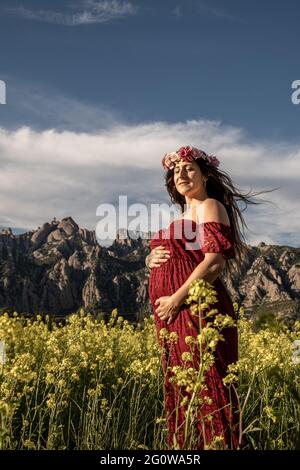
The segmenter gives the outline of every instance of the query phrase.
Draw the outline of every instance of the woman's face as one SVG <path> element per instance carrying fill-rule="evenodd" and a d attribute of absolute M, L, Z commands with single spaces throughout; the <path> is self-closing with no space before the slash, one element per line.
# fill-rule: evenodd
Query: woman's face
<path fill-rule="evenodd" d="M 206 193 L 204 186 L 204 182 L 206 178 L 203 175 L 200 168 L 197 163 L 193 161 L 191 162 L 179 161 L 176 165 L 174 169 L 174 182 L 177 190 L 182 196 L 186 196 L 190 198 L 196 197 L 203 197 Z"/>

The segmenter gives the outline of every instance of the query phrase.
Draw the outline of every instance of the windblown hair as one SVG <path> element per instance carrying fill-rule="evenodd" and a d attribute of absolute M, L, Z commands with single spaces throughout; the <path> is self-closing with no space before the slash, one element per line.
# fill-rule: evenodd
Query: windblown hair
<path fill-rule="evenodd" d="M 260 204 L 263 202 L 254 201 L 251 198 L 263 193 L 271 192 L 279 188 L 257 192 L 249 192 L 244 194 L 234 186 L 232 180 L 228 174 L 220 170 L 216 167 L 209 164 L 202 158 L 194 160 L 200 168 L 202 175 L 207 177 L 206 186 L 206 191 L 209 198 L 214 198 L 223 204 L 227 211 L 233 235 L 233 242 L 235 250 L 235 258 L 226 259 L 225 270 L 241 272 L 241 263 L 244 257 L 250 249 L 249 245 L 245 242 L 244 231 L 248 227 L 242 215 L 249 204 Z M 168 169 L 165 178 L 165 185 L 169 194 L 172 203 L 179 204 L 182 214 L 185 209 L 185 197 L 177 191 L 174 181 L 174 169 Z M 238 205 L 240 201 L 246 205 L 241 210 Z M 264 201 L 271 202 L 266 200 L 262 199 Z"/>

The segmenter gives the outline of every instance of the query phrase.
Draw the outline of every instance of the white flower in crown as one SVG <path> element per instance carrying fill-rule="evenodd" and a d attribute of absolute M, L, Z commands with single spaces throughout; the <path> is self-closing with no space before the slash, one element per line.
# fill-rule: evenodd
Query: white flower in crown
<path fill-rule="evenodd" d="M 180 157 L 178 153 L 176 152 L 171 152 L 165 154 L 162 160 L 162 162 L 164 169 L 172 169 L 175 167 L 175 163 L 180 161 Z"/>

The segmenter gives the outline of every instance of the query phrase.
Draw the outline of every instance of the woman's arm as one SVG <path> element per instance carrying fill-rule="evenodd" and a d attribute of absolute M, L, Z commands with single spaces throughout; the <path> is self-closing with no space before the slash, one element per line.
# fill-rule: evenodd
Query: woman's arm
<path fill-rule="evenodd" d="M 188 292 L 190 283 L 197 279 L 201 278 L 211 283 L 218 277 L 225 265 L 225 259 L 221 253 L 205 253 L 203 261 L 197 266 L 185 282 L 172 296 L 176 303 L 180 306 L 188 295 Z M 222 203 L 213 198 L 209 198 L 203 202 L 203 214 L 204 222 L 215 221 L 230 225 L 230 223 L 226 209 Z"/>
<path fill-rule="evenodd" d="M 222 254 L 218 253 L 206 253 L 204 259 L 194 270 L 188 278 L 184 283 L 172 296 L 175 303 L 178 307 L 183 304 L 185 300 L 188 295 L 189 285 L 195 280 L 200 278 L 205 280 L 211 283 L 218 277 L 222 270 L 225 264 L 225 260 Z"/>
<path fill-rule="evenodd" d="M 188 295 L 190 285 L 194 280 L 203 279 L 211 283 L 219 276 L 226 262 L 225 258 L 221 252 L 217 251 L 218 252 L 203 252 L 204 258 L 198 265 L 187 279 L 176 292 L 169 296 L 163 296 L 157 299 L 155 303 L 156 312 L 159 318 L 166 321 L 169 325 L 175 318 L 185 300 Z M 220 222 L 229 225 L 229 219 L 225 207 L 217 200 L 209 198 L 203 202 L 204 214 L 204 222 Z"/>

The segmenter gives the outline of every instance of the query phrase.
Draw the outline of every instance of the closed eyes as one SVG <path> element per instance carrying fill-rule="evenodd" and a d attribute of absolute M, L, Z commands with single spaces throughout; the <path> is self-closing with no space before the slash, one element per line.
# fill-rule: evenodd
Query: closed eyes
<path fill-rule="evenodd" d="M 193 168 L 191 167 L 187 168 L 184 168 L 188 171 L 193 171 Z M 180 172 L 175 170 L 174 173 L 177 174 Z"/>

